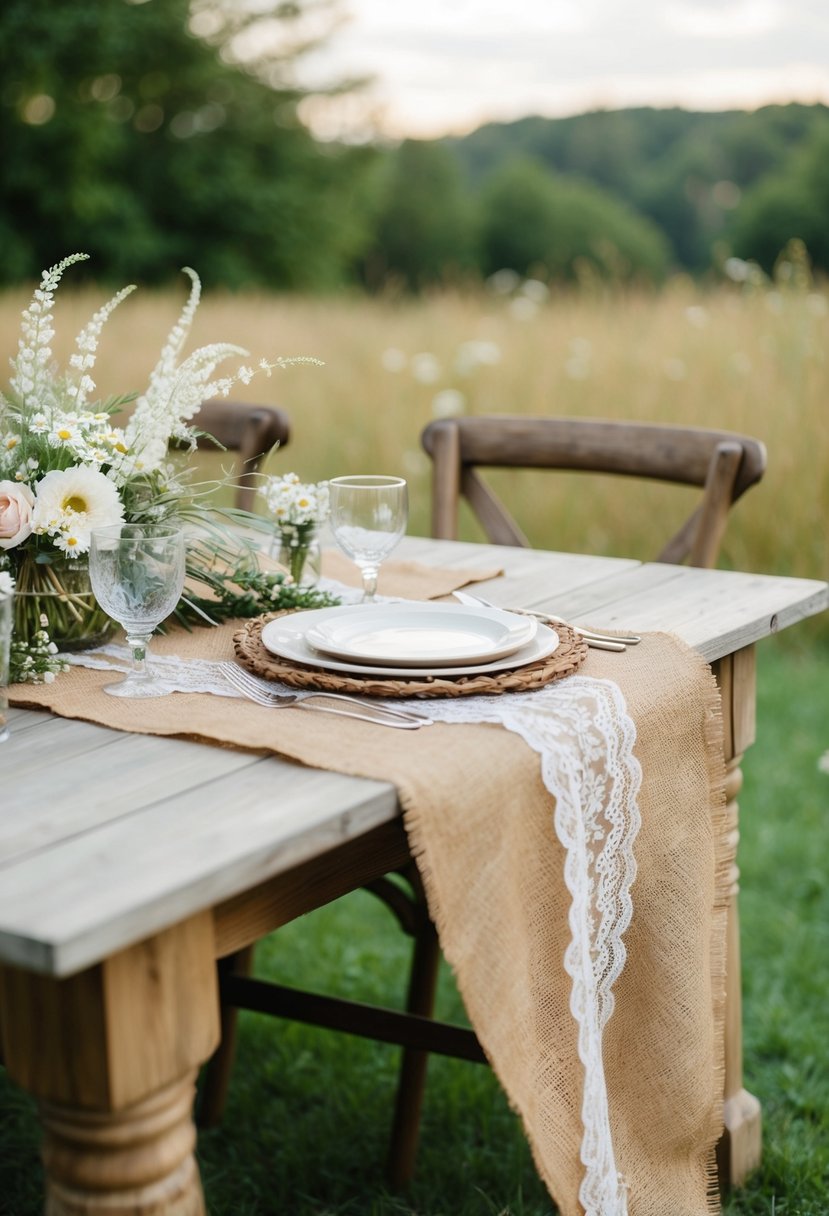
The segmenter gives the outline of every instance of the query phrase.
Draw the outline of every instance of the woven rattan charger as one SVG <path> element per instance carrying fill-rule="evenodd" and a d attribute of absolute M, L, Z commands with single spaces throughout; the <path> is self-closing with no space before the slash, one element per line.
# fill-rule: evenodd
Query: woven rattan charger
<path fill-rule="evenodd" d="M 281 658 L 270 653 L 263 644 L 261 634 L 265 624 L 283 614 L 275 613 L 251 619 L 233 636 L 236 655 L 241 665 L 258 676 L 297 688 L 365 695 L 375 697 L 451 697 L 535 690 L 574 673 L 587 656 L 587 645 L 569 626 L 556 622 L 555 630 L 559 637 L 559 645 L 552 654 L 529 664 L 489 675 L 481 674 L 453 677 L 434 677 L 418 674 L 408 678 L 391 679 L 377 676 L 345 675 Z"/>

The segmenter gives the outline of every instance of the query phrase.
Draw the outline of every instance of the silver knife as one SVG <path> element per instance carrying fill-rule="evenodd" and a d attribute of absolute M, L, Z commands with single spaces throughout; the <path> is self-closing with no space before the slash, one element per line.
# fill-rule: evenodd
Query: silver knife
<path fill-rule="evenodd" d="M 551 624 L 560 623 L 567 624 L 593 648 L 617 652 L 625 651 L 628 645 L 635 645 L 642 640 L 638 635 L 619 635 L 612 637 L 594 632 L 572 624 L 553 614 L 529 609 L 518 609 L 518 611 L 528 614 L 545 623 Z M 500 607 L 505 611 L 511 610 L 495 604 L 479 596 L 456 590 L 453 595 L 459 602 L 471 606 Z"/>

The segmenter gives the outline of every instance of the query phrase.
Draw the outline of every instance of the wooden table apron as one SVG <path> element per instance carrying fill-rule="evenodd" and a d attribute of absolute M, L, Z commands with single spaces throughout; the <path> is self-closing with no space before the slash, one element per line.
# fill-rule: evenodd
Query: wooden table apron
<path fill-rule="evenodd" d="M 168 882 L 156 899 L 131 908 L 128 896 L 130 857 L 125 857 L 123 903 L 115 909 L 102 900 L 99 921 L 91 921 L 70 938 L 38 931 L 36 911 L 26 932 L 7 923 L 0 881 L 0 1025 L 8 1074 L 38 1099 L 43 1127 L 48 1212 L 54 1216 L 123 1216 L 126 1201 L 133 1216 L 200 1216 L 205 1207 L 194 1157 L 193 1092 L 197 1070 L 219 1042 L 219 1011 L 215 959 L 406 861 L 409 856 L 393 786 L 241 753 L 149 736 L 121 736 L 89 724 L 12 710 L 12 739 L 0 749 L 4 779 L 62 799 L 61 774 L 70 758 L 88 751 L 91 771 L 119 802 L 119 813 L 152 823 L 152 810 L 129 802 L 129 765 L 157 765 L 168 821 L 192 842 L 207 795 L 216 804 L 232 792 L 251 813 L 250 855 L 235 853 L 218 880 Z M 728 767 L 728 806 L 737 833 L 741 756 L 754 739 L 754 642 L 829 605 L 829 587 L 822 582 L 652 565 L 629 561 L 406 538 L 401 554 L 431 566 L 502 566 L 507 577 L 481 584 L 482 593 L 505 605 L 547 608 L 586 625 L 675 632 L 711 662 L 722 690 Z M 742 1084 L 739 940 L 735 869 L 730 927 L 726 1029 L 725 1128 L 719 1163 L 724 1182 L 738 1183 L 760 1160 L 760 1105 Z M 35 829 L 21 856 L 9 858 L 0 835 L 0 874 L 42 864 L 45 890 L 55 864 L 76 865 L 88 834 L 90 874 L 94 874 L 94 830 L 73 834 L 70 823 L 60 847 Z M 267 806 L 277 785 L 288 809 L 270 841 L 252 808 Z"/>

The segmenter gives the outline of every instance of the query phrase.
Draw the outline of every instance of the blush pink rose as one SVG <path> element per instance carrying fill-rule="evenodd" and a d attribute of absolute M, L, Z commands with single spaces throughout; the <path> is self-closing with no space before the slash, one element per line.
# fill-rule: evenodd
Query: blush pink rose
<path fill-rule="evenodd" d="M 22 543 L 32 532 L 31 518 L 35 500 L 32 492 L 25 484 L 4 480 L 0 484 L 0 549 L 10 549 Z"/>

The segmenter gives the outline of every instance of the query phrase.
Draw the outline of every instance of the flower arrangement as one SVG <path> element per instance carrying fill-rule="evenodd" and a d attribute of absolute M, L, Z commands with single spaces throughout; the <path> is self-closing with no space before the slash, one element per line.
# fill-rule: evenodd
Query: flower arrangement
<path fill-rule="evenodd" d="M 188 548 L 188 576 L 207 585 L 207 596 L 183 597 L 177 614 L 183 619 L 214 620 L 206 606 L 214 601 L 224 607 L 219 616 L 251 607 L 251 590 L 242 588 L 237 576 L 250 579 L 257 569 L 254 547 L 230 540 L 229 524 L 241 517 L 255 527 L 256 517 L 209 504 L 209 489 L 190 487 L 167 455 L 171 442 L 193 451 L 198 434 L 194 422 L 203 399 L 227 395 L 234 384 L 294 363 L 320 363 L 309 357 L 261 359 L 255 368 L 243 363 L 232 374 L 218 375 L 217 367 L 231 357 L 247 358 L 248 352 L 234 344 L 214 343 L 181 357 L 202 289 L 195 270 L 183 268 L 191 283 L 189 297 L 143 393 L 92 401 L 95 385 L 91 376 L 102 328 L 114 309 L 135 289 L 128 285 L 96 312 L 77 337 L 66 369 L 57 369 L 52 356 L 54 296 L 65 270 L 88 257 L 76 252 L 47 270 L 23 315 L 21 333 L 8 393 L 0 393 L 0 570 L 17 579 L 11 679 L 40 679 L 65 667 L 54 647 L 86 644 L 109 623 L 95 603 L 87 580 L 85 560 L 93 528 L 123 522 L 178 520 L 198 524 L 201 538 Z M 285 575 L 264 575 L 258 593 L 265 608 L 277 607 Z M 114 424 L 113 416 L 134 400 L 135 407 L 124 426 Z M 321 596 L 313 604 L 332 601 Z"/>
<path fill-rule="evenodd" d="M 329 510 L 328 482 L 306 484 L 301 482 L 297 474 L 289 473 L 285 475 L 267 478 L 257 492 L 263 497 L 274 522 L 276 543 L 274 550 L 279 561 L 287 567 L 294 582 L 298 584 L 307 578 L 306 565 L 319 527 L 327 518 Z"/>

